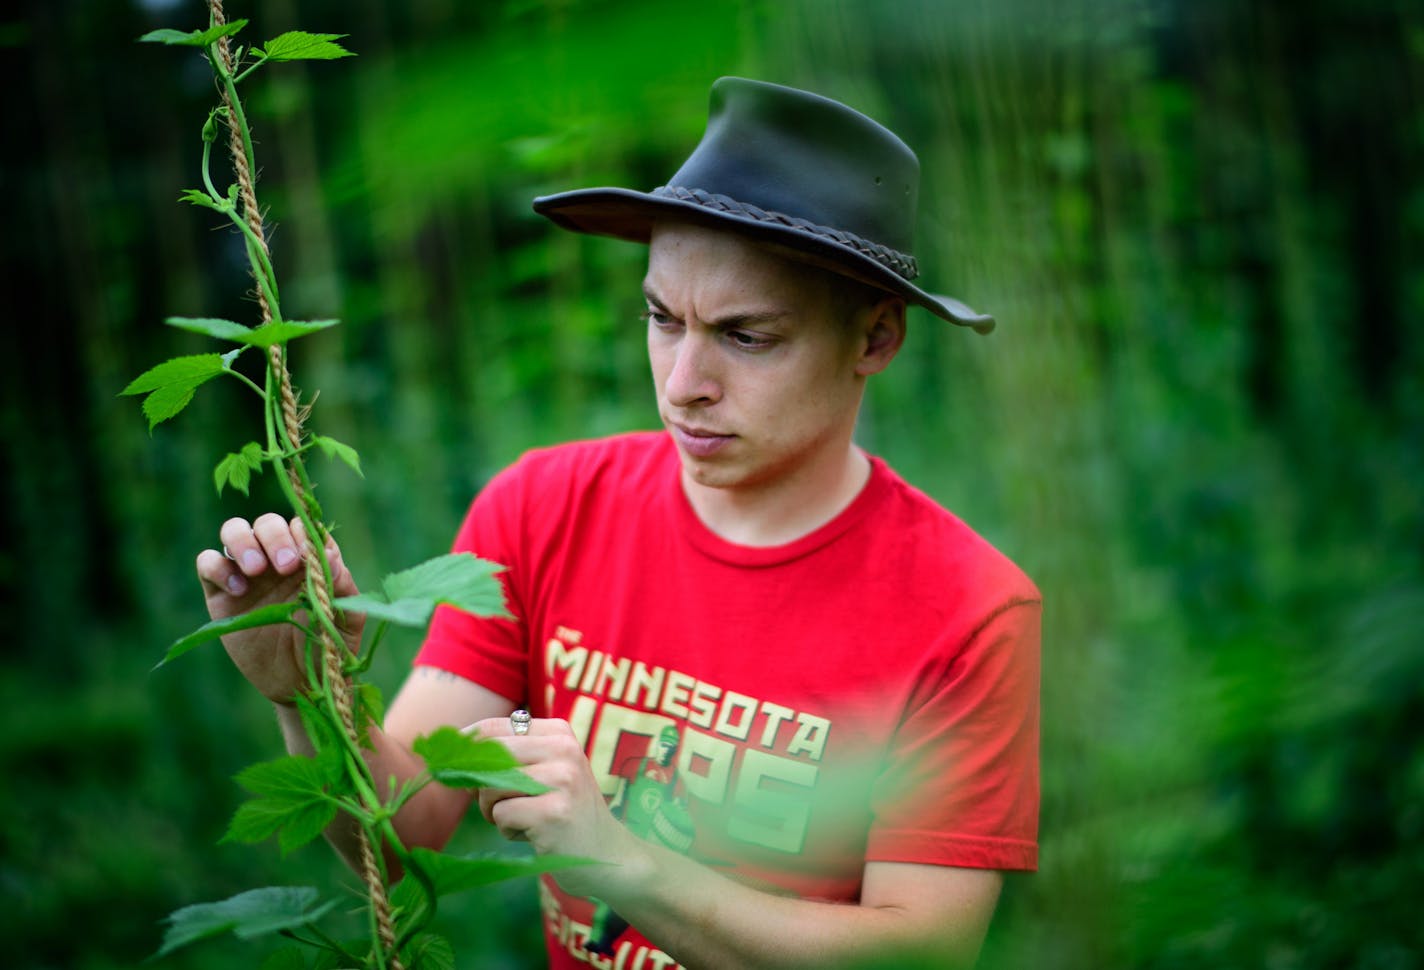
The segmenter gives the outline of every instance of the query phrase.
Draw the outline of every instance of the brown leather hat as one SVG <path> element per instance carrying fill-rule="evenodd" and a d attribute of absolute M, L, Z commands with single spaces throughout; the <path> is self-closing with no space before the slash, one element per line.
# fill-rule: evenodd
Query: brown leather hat
<path fill-rule="evenodd" d="M 724 76 L 712 86 L 708 124 L 701 142 L 668 184 L 646 192 L 612 187 L 584 189 L 535 198 L 533 208 L 557 224 L 572 230 L 647 243 L 653 222 L 673 218 L 730 229 L 795 252 L 824 267 L 895 293 L 951 322 L 988 334 L 995 321 L 952 298 L 928 293 L 912 283 L 919 271 L 913 253 L 920 165 L 913 151 L 888 129 L 843 104 L 809 92 L 759 81 Z"/>

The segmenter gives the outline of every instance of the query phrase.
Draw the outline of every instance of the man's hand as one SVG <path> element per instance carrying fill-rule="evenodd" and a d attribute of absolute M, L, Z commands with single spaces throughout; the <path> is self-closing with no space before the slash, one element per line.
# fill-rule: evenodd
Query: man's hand
<path fill-rule="evenodd" d="M 599 897 L 663 951 L 687 966 L 732 966 L 752 968 L 862 967 L 900 959 L 899 965 L 954 968 L 972 967 L 996 903 L 1003 877 L 996 871 L 905 863 L 867 862 L 858 904 L 824 902 L 766 893 L 732 880 L 684 856 L 650 844 L 631 834 L 609 811 L 581 747 L 566 721 L 533 720 L 528 735 L 514 736 L 508 717 L 480 720 L 472 726 L 481 736 L 498 738 L 521 763 L 526 774 L 553 790 L 536 796 L 486 789 L 479 790 L 480 811 L 506 838 L 529 841 L 538 852 L 580 856 L 605 864 L 571 868 L 555 875 L 562 888 L 575 895 Z"/>
<path fill-rule="evenodd" d="M 528 777 L 552 790 L 533 797 L 509 790 L 481 789 L 478 796 L 482 815 L 508 839 L 530 842 L 538 853 L 571 855 L 624 867 L 642 844 L 610 812 L 579 741 L 565 720 L 534 719 L 527 735 L 514 736 L 508 717 L 484 719 L 471 726 L 482 737 L 497 738 L 510 750 Z M 598 894 L 612 871 L 606 866 L 586 866 L 567 870 L 555 875 L 562 889 L 581 896 Z"/>
<path fill-rule="evenodd" d="M 223 523 L 219 535 L 227 555 L 215 549 L 204 549 L 197 557 L 196 566 L 210 616 L 215 620 L 237 615 L 268 604 L 290 602 L 302 589 L 305 575 L 301 552 L 309 547 L 301 519 L 286 520 L 274 513 L 267 513 L 250 524 L 245 519 L 233 518 Z M 221 638 L 228 654 L 244 676 L 266 697 L 279 704 L 289 704 L 305 683 L 304 636 L 294 625 L 283 623 L 234 632 Z M 358 590 L 334 542 L 327 542 L 326 553 L 333 574 L 333 597 L 355 595 Z M 339 625 L 352 651 L 359 645 L 365 617 L 362 613 L 338 616 Z"/>

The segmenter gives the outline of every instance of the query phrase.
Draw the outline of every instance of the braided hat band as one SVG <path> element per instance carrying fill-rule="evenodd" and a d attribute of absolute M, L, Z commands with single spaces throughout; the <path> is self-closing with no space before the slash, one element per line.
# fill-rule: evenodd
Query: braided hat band
<path fill-rule="evenodd" d="M 876 261 L 907 281 L 915 279 L 919 273 L 916 260 L 912 256 L 863 238 L 851 232 L 813 223 L 807 220 L 762 208 L 700 189 L 677 186 L 662 186 L 652 190 L 650 194 L 692 203 L 716 211 L 749 218 L 755 221 L 783 226 L 832 241 L 852 249 Z"/>

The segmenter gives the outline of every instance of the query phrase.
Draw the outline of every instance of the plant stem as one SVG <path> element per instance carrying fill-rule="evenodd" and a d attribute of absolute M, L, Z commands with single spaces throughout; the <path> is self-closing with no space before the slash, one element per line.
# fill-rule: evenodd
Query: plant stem
<path fill-rule="evenodd" d="M 210 59 L 225 89 L 229 106 L 234 113 L 239 130 L 249 172 L 255 171 L 255 158 L 250 131 L 241 102 L 238 97 L 234 81 L 215 44 L 209 45 Z"/>
<path fill-rule="evenodd" d="M 226 367 L 224 372 L 239 380 L 250 388 L 261 398 L 266 399 L 266 392 L 245 375 L 237 371 Z"/>
<path fill-rule="evenodd" d="M 257 60 L 244 70 L 233 78 L 233 84 L 235 85 L 239 83 L 256 70 L 267 62 L 267 56 L 259 51 L 257 55 Z"/>
<path fill-rule="evenodd" d="M 352 675 L 365 673 L 369 670 L 377 650 L 382 643 L 385 635 L 390 626 L 389 621 L 382 619 L 378 623 L 370 643 L 362 654 L 357 657 L 347 667 L 347 673 Z"/>
<path fill-rule="evenodd" d="M 230 216 L 246 237 L 246 246 L 250 263 L 253 269 L 253 274 L 267 301 L 273 320 L 278 322 L 282 319 L 280 311 L 275 276 L 268 257 L 253 229 L 237 212 L 234 207 L 228 210 Z"/>
<path fill-rule="evenodd" d="M 272 406 L 273 375 L 270 367 L 264 367 L 264 388 L 263 392 L 264 406 L 264 424 L 267 442 L 267 452 L 276 454 L 279 450 L 279 444 L 277 439 Z M 280 466 L 275 470 L 280 472 Z"/>
<path fill-rule="evenodd" d="M 293 930 L 281 930 L 281 935 L 316 948 L 328 950 L 336 954 L 346 961 L 359 962 L 360 958 L 349 951 L 339 942 L 323 931 L 315 924 L 308 924 L 306 928 L 312 932 L 317 939 L 307 939 Z"/>

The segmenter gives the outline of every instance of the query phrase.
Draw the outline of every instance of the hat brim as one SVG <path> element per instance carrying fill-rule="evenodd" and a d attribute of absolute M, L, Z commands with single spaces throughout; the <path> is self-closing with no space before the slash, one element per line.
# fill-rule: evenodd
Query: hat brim
<path fill-rule="evenodd" d="M 877 261 L 834 240 L 779 223 L 764 222 L 743 214 L 710 209 L 695 202 L 613 187 L 575 190 L 534 199 L 533 209 L 561 227 L 573 231 L 648 243 L 654 223 L 660 220 L 681 220 L 712 227 L 731 229 L 761 241 L 778 244 L 813 263 L 892 292 L 950 322 L 986 334 L 995 329 L 994 317 L 976 312 L 959 300 L 925 291 Z"/>

